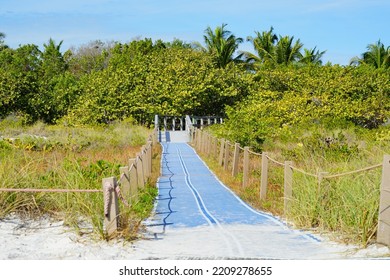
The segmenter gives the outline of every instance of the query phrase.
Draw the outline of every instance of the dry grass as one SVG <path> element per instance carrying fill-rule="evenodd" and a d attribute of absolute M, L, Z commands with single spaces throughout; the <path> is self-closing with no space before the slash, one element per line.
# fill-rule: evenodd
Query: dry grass
<path fill-rule="evenodd" d="M 88 127 L 72 128 L 37 124 L 31 127 L 6 127 L 1 131 L 3 139 L 0 139 L 0 188 L 71 189 L 101 189 L 101 180 L 105 177 L 115 176 L 119 177 L 119 167 L 128 165 L 128 160 L 135 157 L 151 131 L 142 127 L 117 124 L 107 127 Z M 18 213 L 23 216 L 36 217 L 46 214 L 62 219 L 81 234 L 83 233 L 81 224 L 86 222 L 92 224 L 94 233 L 105 239 L 103 228 L 103 193 L 22 193 L 0 192 L 0 218 L 12 213 Z M 155 174 L 145 189 L 140 192 L 140 199 L 129 208 L 121 207 L 121 222 L 124 229 L 121 235 L 130 239 L 134 238 L 140 221 L 153 206 L 153 201 L 155 194 Z M 154 158 L 158 157 L 158 147 L 154 152 Z M 154 160 L 153 165 L 159 165 L 159 160 Z"/>
<path fill-rule="evenodd" d="M 218 164 L 219 146 L 218 151 L 210 155 L 197 151 L 217 176 L 239 196 L 245 201 L 257 209 L 281 216 L 293 225 L 299 228 L 333 233 L 335 238 L 344 242 L 358 244 L 366 246 L 375 240 L 378 222 L 379 194 L 381 175 L 381 168 L 356 174 L 334 178 L 324 179 L 319 186 L 318 178 L 303 174 L 298 171 L 293 171 L 293 179 L 292 198 L 289 204 L 288 213 L 284 209 L 284 168 L 268 160 L 268 175 L 267 198 L 264 202 L 260 200 L 261 156 L 250 154 L 248 183 L 246 188 L 242 188 L 243 174 L 243 163 L 242 150 L 240 154 L 239 172 L 237 176 L 232 177 L 232 161 L 233 153 L 231 148 L 227 170 Z M 352 129 L 334 133 L 339 136 L 334 143 L 328 144 L 321 142 L 323 134 L 306 132 L 301 138 L 269 141 L 264 145 L 264 149 L 270 157 L 282 163 L 286 160 L 293 160 L 293 166 L 316 176 L 320 171 L 326 171 L 330 174 L 336 174 L 356 170 L 381 163 L 384 155 L 390 151 L 389 140 L 378 140 L 377 133 L 373 132 L 356 132 Z"/>

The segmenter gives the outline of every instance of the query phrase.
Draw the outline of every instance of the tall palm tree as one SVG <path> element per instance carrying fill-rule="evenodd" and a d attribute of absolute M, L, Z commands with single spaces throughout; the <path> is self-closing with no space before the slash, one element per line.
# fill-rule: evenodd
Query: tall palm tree
<path fill-rule="evenodd" d="M 259 63 L 275 62 L 274 57 L 275 59 L 275 44 L 278 39 L 277 35 L 273 31 L 272 25 L 269 31 L 263 31 L 262 33 L 255 31 L 256 37 L 247 36 L 247 41 L 252 42 L 254 48 L 258 55 L 255 55 L 249 52 L 244 52 L 247 62 L 261 62 Z"/>
<path fill-rule="evenodd" d="M 367 47 L 367 51 L 362 54 L 361 58 L 357 57 L 352 58 L 350 62 L 350 65 L 358 65 L 365 64 L 374 66 L 376 68 L 390 68 L 390 47 L 389 45 L 386 49 L 383 43 L 379 40 L 377 42 L 373 44 L 369 44 Z"/>
<path fill-rule="evenodd" d="M 235 57 L 232 57 L 238 48 L 239 44 L 243 42 L 243 39 L 239 37 L 235 37 L 231 32 L 224 28 L 228 25 L 223 23 L 221 26 L 217 26 L 214 31 L 209 27 L 205 31 L 204 40 L 206 47 L 202 47 L 198 42 L 197 46 L 214 56 L 217 66 L 221 68 L 225 68 L 230 62 L 237 62 L 241 59 L 242 55 L 241 53 Z"/>
<path fill-rule="evenodd" d="M 307 49 L 305 48 L 301 58 L 299 62 L 306 65 L 310 64 L 315 65 L 322 65 L 322 57 L 325 53 L 327 51 L 323 51 L 321 52 L 314 47 L 314 49 Z"/>
<path fill-rule="evenodd" d="M 251 63 L 259 63 L 263 65 L 287 65 L 299 61 L 302 56 L 301 51 L 303 45 L 299 39 L 294 42 L 294 37 L 277 35 L 273 31 L 273 27 L 271 27 L 269 31 L 255 32 L 257 37 L 248 37 L 247 40 L 252 42 L 253 46 L 257 53 L 257 55 L 249 52 L 243 52 L 246 58 L 246 62 Z"/>
<path fill-rule="evenodd" d="M 276 45 L 275 56 L 276 54 L 276 60 L 277 64 L 282 64 L 286 65 L 290 64 L 299 60 L 302 56 L 300 52 L 303 45 L 298 38 L 293 45 L 294 36 L 279 36 L 279 39 Z"/>

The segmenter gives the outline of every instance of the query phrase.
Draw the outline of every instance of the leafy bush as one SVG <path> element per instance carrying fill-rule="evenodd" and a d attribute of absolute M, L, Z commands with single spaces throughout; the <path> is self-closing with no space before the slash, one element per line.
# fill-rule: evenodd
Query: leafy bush
<path fill-rule="evenodd" d="M 284 134 L 291 128 L 309 124 L 317 125 L 338 126 L 351 122 L 361 127 L 368 128 L 377 128 L 389 118 L 390 72 L 361 67 L 357 68 L 350 67 L 326 66 L 322 67 L 279 68 L 272 70 L 259 71 L 252 79 L 256 82 L 250 94 L 243 102 L 227 110 L 228 119 L 226 123 L 224 133 L 233 140 L 260 150 L 265 139 Z"/>

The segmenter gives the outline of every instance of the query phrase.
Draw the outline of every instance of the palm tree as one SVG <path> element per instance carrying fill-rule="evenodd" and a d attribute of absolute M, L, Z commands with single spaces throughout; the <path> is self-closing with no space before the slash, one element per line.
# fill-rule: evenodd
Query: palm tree
<path fill-rule="evenodd" d="M 299 39 L 294 43 L 294 37 L 277 35 L 273 31 L 273 27 L 271 27 L 269 31 L 255 32 L 257 37 L 248 37 L 247 40 L 252 42 L 253 46 L 257 53 L 257 55 L 253 54 L 249 52 L 243 52 L 246 58 L 246 62 L 251 63 L 259 63 L 265 65 L 287 65 L 299 61 L 302 56 L 300 52 L 303 46 Z"/>
<path fill-rule="evenodd" d="M 323 51 L 321 52 L 314 47 L 314 49 L 307 49 L 305 48 L 301 58 L 299 62 L 306 65 L 312 64 L 313 65 L 322 65 L 322 57 L 325 53 L 327 51 Z"/>
<path fill-rule="evenodd" d="M 279 36 L 279 39 L 276 45 L 275 55 L 276 55 L 275 59 L 277 64 L 281 64 L 288 65 L 299 60 L 302 56 L 300 52 L 300 51 L 303 46 L 299 39 L 293 45 L 294 36 L 290 37 L 291 36 Z"/>
<path fill-rule="evenodd" d="M 204 40 L 206 47 L 202 47 L 199 43 L 195 44 L 204 51 L 209 53 L 214 56 L 217 66 L 221 68 L 225 68 L 230 62 L 237 62 L 241 60 L 242 54 L 240 54 L 233 58 L 234 54 L 238 48 L 239 44 L 243 42 L 242 38 L 236 37 L 229 31 L 224 28 L 228 25 L 223 23 L 221 26 L 216 27 L 214 31 L 209 27 L 205 30 Z"/>
<path fill-rule="evenodd" d="M 386 48 L 385 47 L 383 43 L 379 40 L 377 42 L 373 44 L 369 44 L 367 47 L 367 51 L 362 54 L 361 58 L 357 57 L 352 58 L 350 62 L 350 65 L 360 65 L 362 64 L 371 65 L 378 69 L 379 68 L 389 68 L 390 66 L 390 46 Z"/>
<path fill-rule="evenodd" d="M 253 46 L 257 53 L 257 56 L 249 52 L 244 52 L 247 62 L 261 62 L 259 63 L 275 62 L 274 57 L 275 59 L 275 44 L 278 39 L 277 35 L 273 33 L 273 28 L 272 25 L 269 31 L 264 31 L 261 33 L 256 30 L 256 37 L 247 36 L 247 41 L 252 42 Z"/>

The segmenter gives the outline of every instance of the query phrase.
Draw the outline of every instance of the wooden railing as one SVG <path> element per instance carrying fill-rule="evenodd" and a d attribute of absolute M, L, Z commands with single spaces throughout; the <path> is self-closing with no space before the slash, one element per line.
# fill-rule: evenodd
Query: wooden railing
<path fill-rule="evenodd" d="M 292 161 L 285 161 L 281 162 L 275 159 L 271 158 L 267 152 L 257 153 L 250 150 L 250 147 L 241 147 L 239 143 L 231 143 L 225 139 L 219 139 L 204 131 L 193 127 L 190 132 L 193 145 L 198 152 L 214 159 L 226 171 L 231 171 L 231 176 L 237 176 L 240 170 L 242 173 L 242 188 L 246 188 L 254 178 L 250 178 L 250 174 L 257 171 L 261 171 L 259 197 L 261 201 L 267 200 L 267 191 L 269 184 L 269 180 L 268 175 L 271 164 L 276 167 L 280 167 L 284 169 L 283 176 L 283 188 L 284 212 L 288 213 L 290 203 L 293 198 L 292 194 L 293 186 L 293 173 L 300 173 L 315 178 L 319 189 L 325 179 L 329 179 L 365 172 L 376 169 L 382 168 L 382 175 L 380 191 L 380 197 L 379 218 L 377 236 L 377 242 L 390 246 L 390 155 L 384 155 L 383 162 L 375 165 L 348 172 L 337 174 L 330 174 L 326 172 L 311 173 L 295 167 Z"/>
<path fill-rule="evenodd" d="M 109 237 L 115 234 L 118 229 L 119 223 L 119 201 L 129 207 L 138 200 L 138 194 L 139 190 L 143 189 L 148 181 L 152 173 L 152 167 L 153 147 L 156 143 L 156 129 L 149 137 L 146 145 L 144 145 L 139 153 L 137 153 L 135 158 L 129 158 L 127 166 L 121 167 L 119 171 L 120 175 L 118 180 L 115 176 L 102 179 L 103 192 L 104 196 L 104 230 Z"/>

